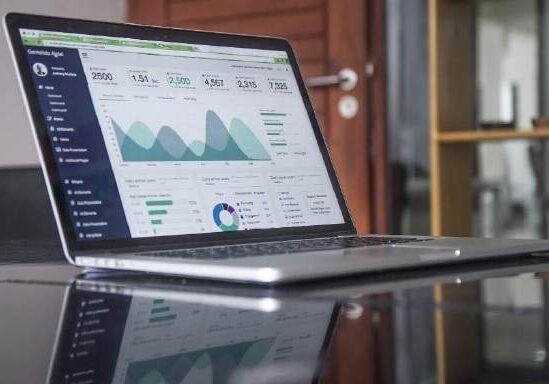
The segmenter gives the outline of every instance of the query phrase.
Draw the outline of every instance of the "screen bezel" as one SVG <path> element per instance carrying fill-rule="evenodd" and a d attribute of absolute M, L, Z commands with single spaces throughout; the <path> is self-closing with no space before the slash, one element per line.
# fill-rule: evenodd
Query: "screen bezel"
<path fill-rule="evenodd" d="M 293 51 L 287 39 L 277 38 L 209 32 L 83 20 L 33 15 L 10 13 L 5 16 L 5 23 L 22 85 L 26 98 L 38 148 L 41 154 L 42 166 L 52 195 L 50 200 L 57 214 L 56 219 L 68 252 L 73 253 L 102 250 L 133 250 L 155 248 L 169 248 L 202 244 L 224 244 L 238 242 L 259 241 L 307 237 L 318 237 L 340 234 L 352 234 L 356 232 L 332 163 L 330 159 L 327 146 L 317 120 Z M 340 224 L 274 228 L 229 232 L 213 232 L 205 234 L 191 234 L 123 239 L 78 240 L 66 209 L 63 195 L 60 190 L 60 179 L 48 139 L 46 125 L 42 118 L 37 94 L 33 84 L 20 34 L 20 29 L 32 29 L 66 33 L 74 33 L 183 43 L 285 51 L 287 53 L 325 165 L 343 217 L 344 222 Z"/>

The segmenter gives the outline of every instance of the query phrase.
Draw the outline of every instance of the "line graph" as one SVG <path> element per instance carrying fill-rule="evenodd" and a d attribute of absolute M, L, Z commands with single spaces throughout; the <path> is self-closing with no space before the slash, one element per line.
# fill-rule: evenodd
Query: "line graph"
<path fill-rule="evenodd" d="M 111 121 L 123 161 L 130 162 L 195 161 L 261 161 L 272 160 L 262 144 L 249 127 L 239 118 L 232 118 L 228 128 L 218 115 L 212 110 L 207 110 L 205 124 L 205 140 L 194 140 L 188 143 L 180 136 L 174 128 L 168 125 L 162 125 L 155 135 L 151 128 L 139 120 L 135 121 L 125 130 L 112 116 Z"/>

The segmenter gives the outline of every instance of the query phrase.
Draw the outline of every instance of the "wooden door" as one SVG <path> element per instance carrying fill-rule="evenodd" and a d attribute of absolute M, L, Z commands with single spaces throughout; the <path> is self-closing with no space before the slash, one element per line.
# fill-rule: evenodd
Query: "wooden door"
<path fill-rule="evenodd" d="M 383 87 L 378 87 L 377 104 L 369 106 L 367 82 L 365 67 L 368 60 L 368 47 L 376 48 L 378 39 L 370 41 L 367 37 L 367 28 L 371 23 L 367 23 L 369 4 L 383 2 L 378 0 L 158 0 L 129 0 L 129 20 L 138 23 L 227 32 L 281 36 L 288 39 L 294 47 L 305 78 L 336 73 L 343 68 L 352 68 L 358 75 L 358 85 L 351 91 L 342 91 L 338 86 L 316 89 L 310 91 L 317 114 L 330 148 L 332 159 L 358 231 L 364 233 L 374 231 L 383 232 L 386 228 L 386 213 L 384 127 Z M 338 112 L 338 104 L 342 96 L 355 96 L 359 106 L 358 113 L 351 119 L 342 118 Z M 382 71 L 378 71 L 369 84 L 374 87 L 383 83 Z M 376 161 L 371 163 L 369 147 L 376 144 Z M 377 219 L 373 220 L 372 200 L 375 195 Z M 381 112 L 375 117 L 374 110 Z"/>

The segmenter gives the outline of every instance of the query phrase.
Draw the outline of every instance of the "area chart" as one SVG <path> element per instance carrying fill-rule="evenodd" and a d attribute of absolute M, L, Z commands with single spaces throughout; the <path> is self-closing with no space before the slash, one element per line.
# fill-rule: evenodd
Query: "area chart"
<path fill-rule="evenodd" d="M 155 136 L 152 129 L 142 122 L 134 121 L 126 131 L 112 117 L 111 120 L 123 161 L 128 162 L 194 161 L 263 161 L 271 159 L 265 148 L 249 127 L 240 118 L 233 118 L 230 122 L 228 129 L 219 116 L 213 110 L 208 110 L 206 114 L 205 129 L 205 141 L 195 140 L 188 144 L 171 126 L 162 125 Z"/>
<path fill-rule="evenodd" d="M 150 384 L 154 383 L 165 384 L 187 384 L 200 383 L 223 384 L 229 383 L 232 376 L 239 370 L 252 369 L 258 367 L 263 361 L 273 345 L 274 338 L 269 338 L 212 348 L 192 352 L 188 352 L 139 362 L 134 362 L 129 365 L 126 384 Z"/>

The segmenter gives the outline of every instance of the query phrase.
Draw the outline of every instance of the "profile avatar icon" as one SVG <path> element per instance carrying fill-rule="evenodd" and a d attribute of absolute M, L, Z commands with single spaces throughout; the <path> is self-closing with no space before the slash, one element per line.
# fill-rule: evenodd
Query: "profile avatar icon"
<path fill-rule="evenodd" d="M 37 76 L 43 77 L 47 75 L 48 74 L 48 70 L 47 66 L 42 63 L 37 62 L 35 63 L 34 63 L 32 68 L 34 72 Z"/>

